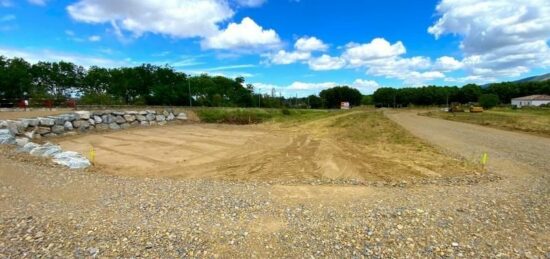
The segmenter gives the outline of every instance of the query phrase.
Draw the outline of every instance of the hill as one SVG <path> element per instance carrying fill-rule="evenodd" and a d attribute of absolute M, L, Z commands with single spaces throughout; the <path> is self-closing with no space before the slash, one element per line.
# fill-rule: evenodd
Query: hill
<path fill-rule="evenodd" d="M 540 82 L 550 80 L 550 73 L 546 73 L 548 74 L 545 74 L 537 76 L 529 77 L 515 81 L 516 82 Z"/>

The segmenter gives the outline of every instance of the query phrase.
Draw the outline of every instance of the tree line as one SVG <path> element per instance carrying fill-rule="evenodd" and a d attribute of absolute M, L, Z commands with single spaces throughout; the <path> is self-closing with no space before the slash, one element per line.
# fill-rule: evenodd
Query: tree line
<path fill-rule="evenodd" d="M 487 102 L 491 104 L 509 104 L 512 98 L 538 94 L 545 94 L 550 95 L 550 81 L 544 81 L 542 82 L 511 82 L 495 83 L 484 86 L 473 84 L 468 84 L 461 87 L 453 86 L 427 86 L 415 88 L 380 88 L 375 91 L 370 101 L 377 106 L 382 107 L 402 107 L 412 105 L 445 105 L 453 102 L 464 103 L 483 103 Z M 486 106 L 495 106 L 488 104 Z"/>
<path fill-rule="evenodd" d="M 0 101 L 5 105 L 13 105 L 21 100 L 30 100 L 32 105 L 40 106 L 43 100 L 56 100 L 58 104 L 69 99 L 78 99 L 79 104 L 108 105 L 155 105 L 249 107 L 257 107 L 280 108 L 284 107 L 301 108 L 338 108 L 341 101 L 347 101 L 354 105 L 360 105 L 362 94 L 355 89 L 344 86 L 323 90 L 319 96 L 315 95 L 299 98 L 295 97 L 291 98 L 266 94 L 255 93 L 253 84 L 245 84 L 245 78 L 239 77 L 234 79 L 221 76 L 212 76 L 205 74 L 193 76 L 177 71 L 171 67 L 146 64 L 134 67 L 108 68 L 93 66 L 88 69 L 70 62 L 40 62 L 32 64 L 21 58 L 14 58 L 10 59 L 0 56 Z"/>

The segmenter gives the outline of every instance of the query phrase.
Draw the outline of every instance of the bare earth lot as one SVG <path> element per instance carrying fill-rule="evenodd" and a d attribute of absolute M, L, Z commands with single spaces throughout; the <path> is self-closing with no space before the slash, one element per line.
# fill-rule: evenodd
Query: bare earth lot
<path fill-rule="evenodd" d="M 0 155 L 0 257 L 58 256 L 63 257 L 183 257 L 373 257 L 548 257 L 550 252 L 550 183 L 548 179 L 550 142 L 545 138 L 419 116 L 412 113 L 387 114 L 390 118 L 425 140 L 441 148 L 440 152 L 375 114 L 367 112 L 351 112 L 296 125 L 274 124 L 251 126 L 188 125 L 149 129 L 156 136 L 144 135 L 142 129 L 58 140 L 64 145 L 95 144 L 98 168 L 88 171 L 68 171 L 41 160 L 17 155 L 9 148 L 1 148 Z M 470 160 L 476 160 L 481 150 L 490 152 L 489 172 L 480 174 L 476 167 L 453 158 L 459 154 Z M 141 139 L 134 147 L 128 139 Z"/>

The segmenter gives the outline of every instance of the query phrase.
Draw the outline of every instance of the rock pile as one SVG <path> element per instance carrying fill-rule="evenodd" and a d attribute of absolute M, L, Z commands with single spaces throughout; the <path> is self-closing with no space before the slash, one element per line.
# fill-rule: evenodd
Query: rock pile
<path fill-rule="evenodd" d="M 89 167 L 91 165 L 90 161 L 79 153 L 68 151 L 63 151 L 60 146 L 49 143 L 42 145 L 30 142 L 28 138 L 16 138 L 12 132 L 8 129 L 0 129 L 0 144 L 13 144 L 18 146 L 18 151 L 27 153 L 36 156 L 52 158 L 54 163 L 66 166 L 72 169 L 81 169 Z"/>
<path fill-rule="evenodd" d="M 74 134 L 76 132 L 86 132 L 92 130 L 116 130 L 129 128 L 135 126 L 165 125 L 167 122 L 175 120 L 187 120 L 187 116 L 184 112 L 176 114 L 168 109 L 158 113 L 152 110 L 146 110 L 144 111 L 96 111 L 92 112 L 88 111 L 79 111 L 72 113 L 53 116 L 15 120 L 0 121 L 0 129 L 8 129 L 14 136 L 25 136 L 31 139 Z M 12 139 L 0 139 L 0 144 L 9 144 L 14 144 Z"/>

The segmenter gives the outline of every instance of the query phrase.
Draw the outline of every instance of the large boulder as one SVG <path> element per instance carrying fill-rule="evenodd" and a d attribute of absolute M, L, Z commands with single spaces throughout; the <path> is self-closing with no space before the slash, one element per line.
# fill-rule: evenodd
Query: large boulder
<path fill-rule="evenodd" d="M 141 121 L 140 124 L 142 126 L 149 126 L 149 122 L 147 121 Z"/>
<path fill-rule="evenodd" d="M 53 162 L 70 168 L 71 169 L 83 169 L 88 167 L 92 165 L 90 162 L 87 158 L 80 154 L 76 152 L 71 151 L 67 151 L 65 152 L 61 152 L 54 155 L 53 156 Z"/>
<path fill-rule="evenodd" d="M 166 118 L 167 121 L 171 121 L 175 119 L 175 117 L 173 113 L 169 113 L 169 114 Z"/>
<path fill-rule="evenodd" d="M 63 114 L 56 117 L 58 117 L 63 118 L 64 122 L 63 121 L 63 125 L 65 121 L 73 121 L 77 119 L 79 119 L 79 115 L 75 114 L 76 113 L 72 113 L 70 114 Z"/>
<path fill-rule="evenodd" d="M 9 129 L 0 129 L 0 144 L 16 144 L 16 140 L 14 136 Z"/>
<path fill-rule="evenodd" d="M 88 121 L 91 126 L 94 126 L 96 124 L 94 119 L 90 118 Z"/>
<path fill-rule="evenodd" d="M 130 123 L 136 120 L 136 116 L 135 115 L 127 114 L 123 116 L 126 121 L 126 122 Z"/>
<path fill-rule="evenodd" d="M 55 125 L 55 120 L 50 118 L 38 118 L 39 122 L 39 125 L 42 126 L 51 126 Z"/>
<path fill-rule="evenodd" d="M 40 121 L 37 119 L 21 119 L 22 122 L 26 122 L 27 123 L 29 127 L 34 127 L 39 125 Z"/>
<path fill-rule="evenodd" d="M 77 120 L 73 122 L 73 127 L 76 128 L 81 128 L 86 129 L 90 127 L 90 124 L 88 120 Z"/>
<path fill-rule="evenodd" d="M 169 114 L 170 113 L 166 110 L 165 109 L 162 113 L 166 118 Z"/>
<path fill-rule="evenodd" d="M 179 120 L 186 120 L 188 119 L 186 113 L 179 113 L 176 118 Z"/>
<path fill-rule="evenodd" d="M 70 131 L 74 129 L 73 125 L 70 121 L 66 121 L 64 124 L 64 128 L 66 131 Z"/>
<path fill-rule="evenodd" d="M 114 122 L 109 124 L 109 128 L 113 130 L 119 130 L 120 128 L 120 126 L 116 123 Z"/>
<path fill-rule="evenodd" d="M 154 121 L 156 118 L 155 114 L 151 113 L 148 113 L 146 116 L 147 120 L 150 121 Z"/>
<path fill-rule="evenodd" d="M 54 125 L 51 129 L 53 133 L 57 134 L 61 134 L 65 132 L 65 127 L 61 125 Z"/>
<path fill-rule="evenodd" d="M 130 124 L 126 123 L 124 123 L 120 125 L 121 130 L 122 129 L 126 129 L 130 128 Z"/>
<path fill-rule="evenodd" d="M 126 111 L 126 113 L 124 114 L 131 115 L 136 115 L 139 113 L 136 111 Z"/>
<path fill-rule="evenodd" d="M 136 119 L 141 122 L 146 121 L 147 121 L 147 118 L 143 115 L 136 115 Z"/>
<path fill-rule="evenodd" d="M 86 120 L 90 119 L 91 113 L 88 111 L 76 111 L 75 114 L 77 115 L 78 119 L 82 120 Z"/>
<path fill-rule="evenodd" d="M 19 126 L 17 121 L 7 121 L 7 128 L 11 133 L 12 135 L 16 135 L 21 133 L 20 129 L 21 127 Z"/>
<path fill-rule="evenodd" d="M 58 153 L 62 152 L 62 150 L 60 146 L 49 143 L 47 143 L 45 144 L 37 147 L 31 150 L 30 153 L 31 155 L 45 157 L 50 157 Z"/>
<path fill-rule="evenodd" d="M 112 115 L 110 114 L 106 114 L 101 117 L 102 119 L 102 123 L 109 124 L 113 123 L 113 121 L 114 123 L 116 118 Z"/>
<path fill-rule="evenodd" d="M 6 122 L 8 121 L 0 120 L 0 129 L 4 129 L 7 128 L 8 123 Z"/>
<path fill-rule="evenodd" d="M 50 118 L 54 120 L 54 124 L 57 125 L 64 125 L 65 121 L 67 121 L 63 118 L 65 117 L 59 116 L 51 116 L 47 117 Z"/>
<path fill-rule="evenodd" d="M 37 127 L 35 131 L 35 133 L 40 134 L 38 135 L 43 135 L 51 133 L 51 128 L 49 127 Z"/>
<path fill-rule="evenodd" d="M 127 123 L 125 122 L 127 121 L 123 118 L 125 117 L 123 117 L 119 115 L 119 116 L 116 117 L 115 122 L 119 124 Z"/>
<path fill-rule="evenodd" d="M 30 142 L 26 144 L 20 148 L 19 147 L 19 151 L 29 153 L 34 149 L 40 146 L 41 145 L 31 142 Z"/>
<path fill-rule="evenodd" d="M 16 138 L 16 145 L 20 147 L 22 147 L 29 143 L 31 141 L 27 138 L 24 137 L 20 138 Z"/>
<path fill-rule="evenodd" d="M 121 116 L 125 115 L 125 112 L 121 111 L 115 111 L 111 113 L 117 116 Z"/>
<path fill-rule="evenodd" d="M 159 122 L 165 121 L 166 119 L 167 118 L 163 115 L 157 115 L 156 117 L 156 121 Z"/>
<path fill-rule="evenodd" d="M 146 111 L 141 111 L 137 114 L 145 116 L 146 115 L 149 113 Z"/>
<path fill-rule="evenodd" d="M 93 119 L 97 125 L 98 124 L 99 124 L 103 122 L 102 117 L 98 116 L 99 115 L 95 115 L 94 114 Z"/>

